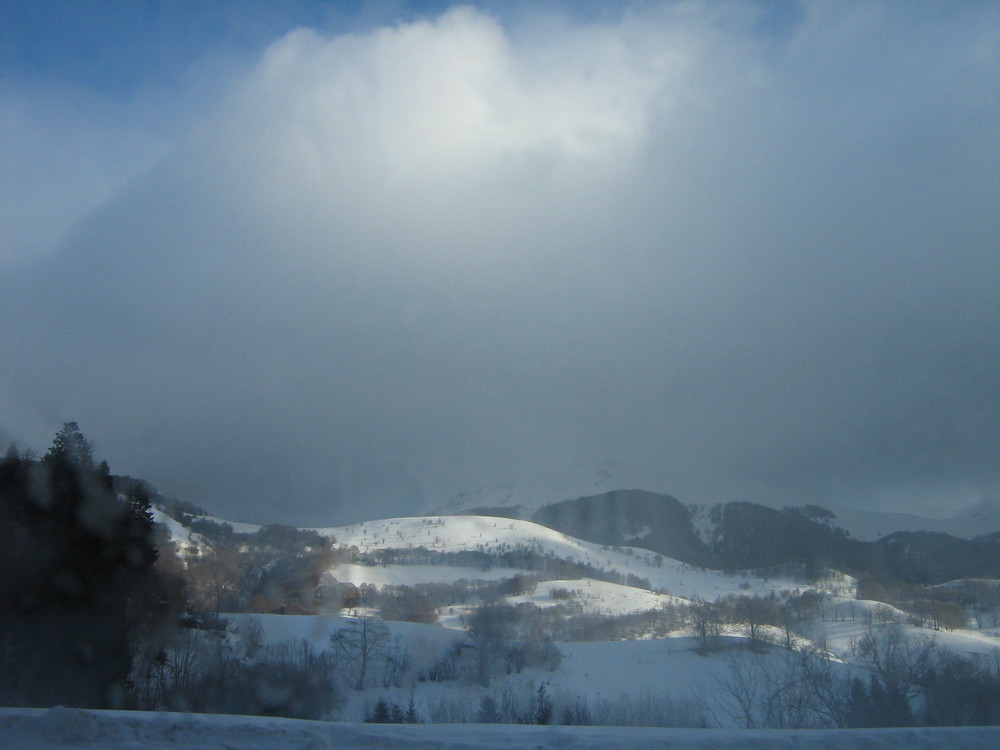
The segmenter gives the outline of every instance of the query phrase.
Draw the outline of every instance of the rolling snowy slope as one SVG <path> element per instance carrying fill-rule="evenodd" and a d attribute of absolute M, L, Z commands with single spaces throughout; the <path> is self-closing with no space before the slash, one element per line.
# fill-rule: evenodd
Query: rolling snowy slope
<path fill-rule="evenodd" d="M 321 533 L 335 537 L 339 545 L 354 546 L 364 553 L 386 548 L 414 549 L 419 547 L 438 552 L 474 551 L 495 554 L 515 550 L 526 550 L 558 559 L 587 565 L 623 576 L 633 575 L 648 581 L 652 590 L 688 599 L 695 597 L 713 599 L 730 594 L 751 593 L 763 595 L 800 588 L 801 584 L 788 577 L 763 578 L 751 575 L 736 575 L 694 567 L 643 549 L 628 547 L 609 547 L 583 541 L 532 522 L 487 516 L 428 516 L 378 520 L 350 526 L 317 529 Z M 854 580 L 846 576 L 830 584 L 846 595 L 853 595 Z M 464 577 L 475 578 L 466 567 Z"/>

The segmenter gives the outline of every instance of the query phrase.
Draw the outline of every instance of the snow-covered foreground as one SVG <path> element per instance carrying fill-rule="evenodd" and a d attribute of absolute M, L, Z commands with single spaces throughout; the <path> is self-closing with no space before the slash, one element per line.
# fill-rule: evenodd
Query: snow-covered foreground
<path fill-rule="evenodd" d="M 1000 727 L 843 730 L 759 730 L 753 731 L 586 727 L 548 727 L 496 725 L 377 725 L 330 723 L 268 718 L 168 713 L 89 711 L 56 707 L 52 709 L 0 709 L 0 748 L 15 750 L 44 750 L 58 748 L 101 748 L 105 750 L 239 748 L 243 750 L 352 749 L 463 748 L 468 750 L 496 748 L 589 748 L 635 750 L 670 747 L 675 750 L 729 748 L 835 750 L 871 749 L 992 750 L 1000 746 Z"/>
<path fill-rule="evenodd" d="M 543 683 L 556 700 L 583 698 L 590 702 L 604 700 L 633 700 L 641 696 L 685 698 L 695 689 L 711 697 L 726 674 L 727 664 L 724 654 L 698 656 L 694 637 L 674 637 L 662 639 L 557 644 L 564 658 L 559 668 L 553 672 L 538 668 L 526 668 L 523 673 L 498 678 L 493 686 L 498 690 L 509 684 L 531 694 Z M 473 715 L 482 693 L 479 688 L 465 684 L 415 682 L 410 681 L 401 688 L 386 688 L 363 692 L 345 691 L 346 703 L 337 715 L 341 719 L 360 720 L 370 713 L 376 695 L 384 695 L 403 704 L 413 696 L 425 717 L 427 707 L 440 697 L 464 698 Z M 318 650 L 329 649 L 331 636 L 344 625 L 340 617 L 228 614 L 237 636 L 249 621 L 260 623 L 266 643 L 305 641 Z M 451 645 L 463 638 L 463 634 L 451 628 L 410 623 L 388 622 L 389 631 L 405 645 L 413 660 L 411 677 L 442 657 Z M 719 708 L 719 719 L 726 718 Z"/>

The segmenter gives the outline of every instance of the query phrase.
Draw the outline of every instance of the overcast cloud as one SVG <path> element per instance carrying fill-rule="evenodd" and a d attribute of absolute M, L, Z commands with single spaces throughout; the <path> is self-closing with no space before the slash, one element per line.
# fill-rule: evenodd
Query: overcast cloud
<path fill-rule="evenodd" d="M 0 264 L 0 437 L 44 448 L 63 421 L 77 420 L 115 471 L 148 478 L 162 489 L 234 518 L 322 524 L 422 511 L 463 492 L 515 487 L 528 499 L 558 499 L 599 486 L 644 487 L 699 503 L 742 498 L 779 504 L 829 502 L 941 512 L 999 493 L 1000 461 L 1000 9 L 993 3 L 811 3 L 774 13 L 747 3 L 650 3 L 582 19 L 525 7 L 504 16 L 469 7 L 354 31 L 300 28 L 275 39 L 210 101 L 163 119 L 149 97 L 82 110 L 74 97 L 49 96 L 30 80 L 6 80 Z"/>

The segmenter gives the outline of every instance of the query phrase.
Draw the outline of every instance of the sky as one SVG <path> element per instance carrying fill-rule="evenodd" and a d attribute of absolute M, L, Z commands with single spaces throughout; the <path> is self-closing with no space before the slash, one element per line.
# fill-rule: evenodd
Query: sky
<path fill-rule="evenodd" d="M 233 520 L 328 525 L 439 508 L 452 499 L 551 501 L 612 487 L 645 488 L 697 503 L 748 500 L 775 505 L 825 503 L 943 515 L 1000 493 L 1000 10 L 993 2 L 701 2 L 569 3 L 82 2 L 0 2 L 0 441 L 44 451 L 63 422 L 76 421 L 111 467 Z"/>

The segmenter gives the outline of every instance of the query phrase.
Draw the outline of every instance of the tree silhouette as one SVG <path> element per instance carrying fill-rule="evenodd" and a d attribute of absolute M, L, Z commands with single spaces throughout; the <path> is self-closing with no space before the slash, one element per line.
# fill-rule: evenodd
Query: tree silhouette
<path fill-rule="evenodd" d="M 75 422 L 67 422 L 57 434 L 48 453 L 39 462 L 11 447 L 0 464 L 0 531 L 6 541 L 0 548 L 0 671 L 3 675 L 0 703 L 19 705 L 64 705 L 106 707 L 126 705 L 135 635 L 159 605 L 159 584 L 152 565 L 156 559 L 147 499 L 124 503 L 116 497 L 108 464 L 94 465 L 92 449 Z"/>
<path fill-rule="evenodd" d="M 94 469 L 92 447 L 80 430 L 77 422 L 66 422 L 57 433 L 45 458 L 48 461 L 58 460 L 66 462 L 82 469 Z"/>

